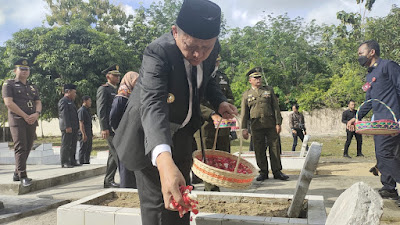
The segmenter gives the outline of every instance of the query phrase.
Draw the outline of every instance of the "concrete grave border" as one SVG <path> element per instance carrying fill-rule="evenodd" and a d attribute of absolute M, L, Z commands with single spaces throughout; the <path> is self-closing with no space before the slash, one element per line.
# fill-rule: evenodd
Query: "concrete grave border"
<path fill-rule="evenodd" d="M 140 208 L 131 208 L 113 207 L 93 205 L 88 205 L 87 202 L 92 201 L 100 201 L 103 199 L 107 199 L 115 192 L 126 192 L 137 193 L 136 189 L 109 189 L 62 206 L 57 209 L 57 225 L 68 225 L 72 224 L 77 225 L 123 225 L 127 224 L 132 225 L 141 225 Z M 274 224 L 304 224 L 321 225 L 325 224 L 326 218 L 326 214 L 323 196 L 308 195 L 304 198 L 308 200 L 308 212 L 307 218 L 294 218 L 272 217 L 248 216 L 239 216 L 223 214 L 207 213 L 200 213 L 193 217 L 192 225 L 244 225 L 263 224 L 267 225 Z M 223 198 L 231 198 L 235 196 L 266 198 L 283 198 L 292 199 L 294 195 L 270 194 L 242 193 L 230 192 L 210 192 L 192 191 L 198 195 L 219 196 Z"/>

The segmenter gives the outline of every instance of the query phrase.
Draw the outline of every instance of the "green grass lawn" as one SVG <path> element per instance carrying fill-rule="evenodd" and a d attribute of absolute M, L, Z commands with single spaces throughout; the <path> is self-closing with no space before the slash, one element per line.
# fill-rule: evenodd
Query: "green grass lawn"
<path fill-rule="evenodd" d="M 318 142 L 323 144 L 321 156 L 324 157 L 330 157 L 335 158 L 342 157 L 343 153 L 344 145 L 347 137 L 337 136 L 315 137 L 311 137 L 309 141 L 309 146 L 313 142 Z M 363 136 L 363 140 L 362 151 L 364 155 L 368 158 L 375 158 L 373 136 Z M 293 141 L 293 137 L 281 137 L 282 151 L 291 151 Z M 349 156 L 356 156 L 356 141 L 354 137 L 349 148 Z M 239 151 L 239 140 L 235 140 L 231 142 L 232 146 L 231 149 L 233 153 Z M 248 151 L 250 142 L 247 140 L 243 140 L 243 151 Z M 300 151 L 302 143 L 299 138 L 296 151 Z"/>
<path fill-rule="evenodd" d="M 344 144 L 346 140 L 346 137 L 339 136 L 314 137 L 311 136 L 309 143 L 314 142 L 318 142 L 323 144 L 322 151 L 322 157 L 328 157 L 335 158 L 342 157 L 343 154 Z M 363 153 L 366 157 L 371 159 L 375 158 L 373 136 L 363 136 Z M 93 148 L 92 155 L 96 155 L 96 152 L 106 150 L 108 149 L 107 142 L 101 138 L 95 137 L 93 140 Z M 61 146 L 61 137 L 45 137 L 43 138 L 38 138 L 35 143 L 53 143 L 53 146 Z M 293 141 L 293 137 L 281 137 L 282 151 L 290 151 L 292 146 Z M 356 142 L 354 137 L 349 149 L 349 153 L 352 157 L 356 155 Z M 239 140 L 235 140 L 231 142 L 232 146 L 232 152 L 236 152 L 239 151 Z M 243 152 L 248 151 L 249 147 L 249 140 L 243 140 Z M 302 143 L 299 139 L 296 151 L 300 151 Z"/>

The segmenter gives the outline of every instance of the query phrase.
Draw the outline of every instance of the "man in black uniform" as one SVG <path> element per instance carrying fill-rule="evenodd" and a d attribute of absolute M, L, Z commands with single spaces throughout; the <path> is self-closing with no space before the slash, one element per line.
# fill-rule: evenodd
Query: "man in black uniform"
<path fill-rule="evenodd" d="M 128 105 L 116 133 L 113 142 L 116 146 L 119 158 L 127 169 L 135 171 L 141 205 L 142 225 L 189 225 L 189 214 L 185 214 L 182 219 L 170 205 L 172 197 L 182 206 L 186 206 L 179 190 L 179 186 L 185 186 L 189 179 L 192 158 L 193 140 L 193 134 L 201 127 L 200 101 L 204 96 L 222 117 L 231 118 L 233 114 L 237 114 L 237 109 L 227 102 L 215 80 L 211 77 L 220 47 L 217 39 L 220 29 L 221 10 L 218 5 L 206 0 L 185 0 L 176 21 L 176 25 L 172 26 L 172 32 L 164 34 L 145 48 L 139 80 L 128 100 Z"/>
<path fill-rule="evenodd" d="M 366 100 L 373 99 L 377 99 L 388 105 L 393 111 L 397 118 L 400 118 L 400 66 L 396 63 L 389 60 L 380 59 L 380 49 L 379 44 L 374 40 L 363 42 L 359 47 L 358 52 L 359 57 L 358 60 L 361 66 L 368 67 L 368 73 L 366 77 L 367 84 L 363 85 L 363 89 L 366 93 Z M 377 167 L 381 173 L 381 181 L 383 186 L 379 191 L 380 195 L 384 198 L 399 199 L 396 187 L 396 182 L 400 184 L 400 158 L 398 153 L 398 149 L 400 144 L 400 135 L 393 136 L 374 135 L 376 159 L 377 157 Z M 358 116 L 360 121 L 372 108 L 375 120 L 386 119 L 393 119 L 391 112 L 383 105 L 376 101 L 373 101 L 365 104 L 360 110 Z M 347 127 L 350 131 L 354 131 L 355 117 L 347 123 Z M 397 199 L 397 203 L 400 207 L 400 201 Z"/>
<path fill-rule="evenodd" d="M 62 168 L 71 168 L 75 166 L 81 166 L 76 161 L 75 157 L 77 141 L 78 141 L 78 133 L 79 125 L 77 111 L 74 101 L 76 96 L 76 85 L 70 84 L 66 84 L 64 87 L 64 97 L 58 102 L 59 122 L 60 129 L 62 133 L 62 142 L 60 151 L 61 163 Z"/>
<path fill-rule="evenodd" d="M 8 80 L 3 84 L 2 91 L 2 96 L 8 109 L 8 120 L 12 137 L 14 142 L 14 147 L 16 167 L 13 177 L 13 181 L 21 181 L 23 186 L 31 186 L 31 179 L 27 177 L 26 166 L 26 162 L 34 141 L 36 129 L 38 124 L 37 120 L 40 115 L 42 109 L 42 105 L 39 96 L 39 92 L 36 86 L 27 81 L 30 74 L 30 65 L 26 59 L 20 59 L 14 63 L 15 67 L 14 72 L 17 75 L 15 79 Z"/>
<path fill-rule="evenodd" d="M 91 98 L 88 96 L 83 96 L 82 98 L 83 102 L 82 107 L 78 110 L 79 126 L 79 135 L 80 141 L 79 160 L 80 164 L 90 164 L 90 154 L 92 150 L 92 141 L 93 137 L 92 126 L 92 116 L 90 112 L 90 108 L 92 103 Z"/>
<path fill-rule="evenodd" d="M 107 168 L 105 177 L 104 182 L 104 188 L 110 188 L 108 187 L 118 188 L 119 184 L 115 183 L 114 178 L 117 170 L 118 164 L 118 157 L 112 141 L 114 134 L 113 130 L 111 129 L 109 117 L 113 100 L 117 93 L 118 85 L 120 78 L 119 66 L 115 64 L 101 72 L 106 75 L 107 83 L 98 88 L 96 98 L 97 110 L 97 114 L 99 118 L 100 125 L 101 131 L 101 135 L 103 139 L 107 140 L 109 148 L 109 154 L 107 162 Z"/>
<path fill-rule="evenodd" d="M 348 154 L 348 149 L 351 143 L 353 136 L 355 136 L 357 144 L 357 157 L 361 157 L 365 155 L 362 154 L 362 136 L 354 131 L 351 131 L 346 128 L 347 137 L 344 149 L 343 157 L 351 158 Z M 343 112 L 342 117 L 342 122 L 346 124 L 347 124 L 348 121 L 354 118 L 355 118 L 357 110 L 355 110 L 355 103 L 352 99 L 351 101 L 349 101 L 348 107 L 349 109 Z"/>

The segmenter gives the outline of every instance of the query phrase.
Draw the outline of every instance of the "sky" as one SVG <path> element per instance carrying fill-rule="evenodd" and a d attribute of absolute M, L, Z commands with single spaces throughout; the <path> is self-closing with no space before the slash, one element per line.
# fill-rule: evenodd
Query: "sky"
<path fill-rule="evenodd" d="M 308 21 L 315 19 L 318 24 L 338 24 L 339 22 L 336 18 L 336 12 L 343 10 L 347 12 L 360 12 L 360 5 L 356 5 L 356 0 L 212 0 L 220 6 L 227 22 L 227 27 L 240 27 L 251 26 L 260 20 L 265 16 L 270 14 L 279 15 L 286 13 L 292 18 L 301 17 Z M 12 34 L 22 29 L 30 29 L 40 26 L 47 26 L 45 20 L 45 16 L 48 11 L 47 5 L 44 0 L 0 0 L 0 46 L 4 46 L 6 41 L 12 38 Z M 367 16 L 378 17 L 386 16 L 390 11 L 393 4 L 400 5 L 400 0 L 376 0 L 371 12 Z M 141 4 L 148 7 L 152 2 L 160 0 L 110 0 L 113 4 L 120 5 L 126 13 L 133 14 L 135 9 Z"/>

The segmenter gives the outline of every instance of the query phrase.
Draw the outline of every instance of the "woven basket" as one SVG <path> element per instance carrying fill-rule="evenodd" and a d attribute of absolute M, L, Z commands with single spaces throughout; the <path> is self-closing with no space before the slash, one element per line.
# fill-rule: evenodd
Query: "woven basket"
<path fill-rule="evenodd" d="M 360 105 L 357 111 L 356 116 L 356 120 L 355 125 L 356 129 L 356 133 L 360 134 L 369 135 L 395 135 L 399 133 L 400 133 L 399 123 L 398 123 L 395 115 L 392 109 L 383 102 L 377 99 L 371 99 L 367 101 L 366 101 Z M 386 107 L 391 113 L 393 117 L 394 120 L 390 120 L 386 119 L 371 121 L 358 121 L 358 113 L 361 107 L 366 103 L 370 102 L 372 101 L 376 101 L 380 103 Z"/>
<path fill-rule="evenodd" d="M 199 177 L 203 180 L 209 183 L 219 186 L 234 189 L 246 189 L 251 185 L 253 180 L 256 175 L 256 168 L 250 163 L 246 160 L 241 157 L 239 162 L 248 167 L 253 173 L 247 174 L 237 173 L 224 170 L 216 168 L 206 164 L 199 160 L 202 156 L 201 150 L 198 150 L 193 153 L 193 162 L 192 171 Z M 226 152 L 215 150 L 205 150 L 206 157 L 215 156 L 220 156 L 235 160 L 240 159 L 236 156 Z"/>
<path fill-rule="evenodd" d="M 202 151 L 198 150 L 193 153 L 193 162 L 192 171 L 199 177 L 203 180 L 209 183 L 219 186 L 234 189 L 245 189 L 251 186 L 253 180 L 256 175 L 256 168 L 250 163 L 244 159 L 240 157 L 243 144 L 242 143 L 242 139 L 240 134 L 240 142 L 239 155 L 235 156 L 227 152 L 215 150 L 220 125 L 223 120 L 222 118 L 216 126 L 217 127 L 214 140 L 214 144 L 212 150 L 204 150 L 205 159 L 207 160 L 207 157 L 218 156 L 228 158 L 232 160 L 236 160 L 237 162 L 234 172 L 224 170 L 208 165 L 200 160 L 198 160 L 203 158 Z M 252 172 L 248 174 L 236 173 L 240 162 L 241 163 L 249 168 Z M 237 124 L 240 121 L 238 117 L 236 117 Z"/>

